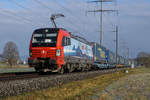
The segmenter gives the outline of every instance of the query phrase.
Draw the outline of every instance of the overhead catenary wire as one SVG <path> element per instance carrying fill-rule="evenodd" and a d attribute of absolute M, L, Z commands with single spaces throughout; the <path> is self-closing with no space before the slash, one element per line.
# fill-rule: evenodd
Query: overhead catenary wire
<path fill-rule="evenodd" d="M 2 11 L 6 14 L 5 15 L 7 14 L 9 16 L 13 16 L 15 18 L 22 20 L 22 22 L 29 23 L 31 23 L 29 24 L 35 26 L 35 24 L 33 22 L 33 20 L 26 17 L 20 15 L 15 12 L 14 12 L 10 10 L 7 11 Z M 79 30 L 81 30 L 81 28 L 78 24 L 77 26 L 75 22 L 77 21 L 72 22 L 74 21 L 70 20 L 72 21 L 64 19 L 65 20 L 67 20 L 65 22 L 70 24 L 71 25 L 69 26 L 73 28 L 71 29 L 75 29 L 73 30 L 79 33 Z M 31 12 L 32 10 L 31 9 L 27 7 L 22 5 L 22 4 L 17 2 L 14 0 L 10 1 L 15 4 L 19 7 L 25 9 L 27 11 Z M 39 2 L 41 6 L 46 7 L 46 8 L 52 10 L 50 11 L 54 10 L 50 7 L 46 5 L 46 4 L 39 0 L 33 0 L 36 1 L 39 5 Z M 80 21 L 80 26 L 82 22 L 83 21 Z M 71 13 L 72 13 L 71 10 L 69 10 L 70 12 Z M 75 26 L 76 27 L 73 27 L 71 26 Z M 76 18 L 75 16 L 74 19 Z M 67 7 L 66 9 L 68 9 Z M 73 14 L 71 14 L 69 14 L 71 15 Z"/>
<path fill-rule="evenodd" d="M 29 24 L 30 22 L 30 25 L 35 26 L 32 21 L 32 20 L 25 17 L 21 16 L 20 15 L 16 13 L 11 10 L 2 8 L 0 8 L 0 9 L 3 13 L 3 15 L 10 16 L 21 20 L 23 21 L 18 21 L 18 20 L 16 21 L 21 22 L 28 23 Z M 19 4 L 13 0 L 10 1 L 13 2 L 18 6 L 24 9 L 25 9 L 25 7 Z M 2 14 L 2 13 L 1 12 L 1 14 Z"/>
<path fill-rule="evenodd" d="M 17 5 L 15 6 L 21 7 L 19 8 L 25 9 L 28 13 L 32 12 L 30 13 L 35 13 L 33 10 L 27 7 L 26 7 L 19 3 L 14 0 L 10 0 L 8 1 L 13 3 Z M 33 23 L 33 20 L 31 20 L 29 21 Z M 40 24 L 37 20 L 36 23 L 37 21 L 40 25 L 41 23 Z M 39 25 L 38 25 L 36 26 L 41 26 Z M 29 16 L 30 16 L 30 15 L 29 14 Z M 43 24 L 42 25 L 43 27 Z"/>
<path fill-rule="evenodd" d="M 15 4 L 19 7 L 31 12 L 32 11 L 28 8 L 20 4 L 13 0 L 11 0 L 9 1 Z M 39 0 L 33 0 L 42 6 L 48 8 L 46 9 L 50 9 L 52 11 L 51 7 L 48 6 L 44 3 Z M 76 25 L 74 25 L 76 24 L 69 20 L 65 21 L 68 22 L 72 25 L 73 25 L 77 28 L 80 29 L 78 28 L 82 28 L 80 27 Z M 68 12 L 69 10 L 70 15 L 74 14 L 68 9 L 63 6 L 61 6 L 62 7 Z M 77 17 L 71 16 L 75 18 Z M 59 5 L 60 7 L 60 3 Z M 78 19 L 77 18 L 77 20 L 78 20 Z M 73 28 L 72 27 L 72 29 L 73 29 Z M 76 31 L 77 33 L 77 30 Z M 78 31 L 78 33 L 79 33 L 79 32 Z"/>
<path fill-rule="evenodd" d="M 71 15 L 75 20 L 75 22 L 79 22 L 81 26 L 81 24 L 83 24 L 85 25 L 82 25 L 82 28 L 84 31 L 85 33 L 87 29 L 85 27 L 90 24 L 91 24 L 91 21 L 93 24 L 93 21 L 86 16 L 86 18 L 85 18 L 84 19 L 80 17 L 74 13 L 68 8 L 64 6 L 59 2 L 56 0 L 55 0 L 59 6 L 60 7 L 64 9 L 69 15 L 70 13 L 70 17 Z M 81 0 L 77 0 L 79 1 Z M 84 20 L 86 19 L 86 21 Z M 80 26 L 79 28 L 81 28 Z M 86 14 L 86 11 L 85 12 Z M 83 27 L 84 27 L 85 28 L 83 28 Z M 91 28 L 91 27 L 90 26 L 90 28 Z M 88 29 L 89 29 L 89 28 L 88 27 Z"/>
<path fill-rule="evenodd" d="M 44 7 L 47 9 L 51 10 L 52 11 L 54 10 L 52 8 L 48 6 L 44 3 L 39 0 L 34 0 L 35 2 Z M 79 29 L 80 29 L 80 27 L 76 25 L 75 24 L 75 23 L 69 20 L 64 19 L 66 23 L 68 23 L 72 26 L 74 26 Z M 77 29 L 71 28 L 73 29 L 77 31 Z M 78 33 L 79 33 L 79 32 L 78 31 Z"/>
<path fill-rule="evenodd" d="M 62 26 L 62 28 L 66 29 L 66 27 L 70 29 L 71 30 L 73 31 L 70 33 L 78 33 L 77 30 L 76 30 L 71 27 L 67 25 L 64 25 L 60 23 L 57 23 L 57 24 Z"/>
<path fill-rule="evenodd" d="M 60 6 L 59 7 L 63 8 L 66 12 L 70 14 L 77 22 L 82 23 L 80 22 L 85 23 L 87 24 L 87 22 L 84 22 L 82 18 L 81 20 L 81 17 L 79 17 L 72 12 L 71 10 L 64 6 L 56 0 L 54 0 L 58 3 L 56 4 Z M 77 17 L 74 17 L 75 16 Z"/>
<path fill-rule="evenodd" d="M 69 9 L 61 4 L 61 3 L 56 0 L 55 0 L 59 6 L 60 7 L 64 9 L 69 15 L 70 13 L 70 17 L 71 15 L 75 20 L 75 22 L 79 22 L 81 26 L 81 24 L 85 24 L 83 25 L 82 26 L 82 30 L 85 32 L 82 32 L 87 34 L 86 31 L 87 33 L 87 29 L 90 29 L 88 28 L 86 29 L 86 26 L 89 25 L 91 20 L 89 20 L 86 18 L 88 17 L 84 18 L 85 19 L 83 20 L 82 18 L 76 15 L 74 14 L 76 13 L 74 13 Z M 81 27 L 77 26 L 79 30 L 80 28 L 81 30 Z M 86 23 L 85 21 L 84 20 L 86 19 L 87 19 Z M 74 25 L 74 22 L 73 25 L 75 26 L 77 25 Z M 67 21 L 68 21 L 68 20 L 67 19 Z M 84 27 L 84 28 L 83 29 L 83 27 Z M 85 35 L 85 34 L 84 33 L 84 35 Z"/>
<path fill-rule="evenodd" d="M 100 12 L 100 46 L 102 46 L 103 38 L 103 12 L 115 12 L 115 10 L 107 10 L 109 9 L 105 10 L 103 8 L 103 2 L 111 2 L 114 0 L 96 0 L 94 1 L 89 1 L 89 3 L 100 3 L 100 9 L 96 10 L 88 11 L 89 12 L 95 12 L 93 13 L 98 12 Z"/>
<path fill-rule="evenodd" d="M 126 48 L 125 47 L 127 46 L 125 41 L 124 37 L 120 37 L 123 35 L 120 35 L 119 40 L 120 41 L 122 42 L 118 42 L 121 44 L 119 44 L 120 52 L 122 56 L 126 57 L 125 54 L 126 56 L 125 52 Z M 120 16 L 119 18 L 120 14 L 120 11 L 118 11 L 117 14 L 116 18 L 117 16 L 117 23 L 119 26 L 119 31 L 122 31 L 124 28 L 121 27 L 123 27 L 120 21 Z M 119 9 L 118 3 L 117 0 L 116 0 L 115 5 L 116 9 Z M 121 33 L 123 32 L 119 32 Z"/>
<path fill-rule="evenodd" d="M 110 17 L 106 16 L 105 13 L 103 14 L 104 16 L 107 20 L 110 25 L 108 25 L 114 28 L 115 24 L 113 24 L 112 19 L 111 21 Z"/>
<path fill-rule="evenodd" d="M 15 4 L 19 7 L 31 12 L 31 10 L 29 8 L 25 7 L 22 5 L 13 0 L 11 0 L 9 1 Z M 46 8 L 51 10 L 52 12 L 52 9 L 40 1 L 38 0 L 33 0 L 42 6 L 46 7 Z M 22 17 L 25 21 L 30 22 L 32 22 L 32 20 L 30 20 L 24 17 Z M 4 11 L 10 13 L 17 17 L 18 17 L 20 16 L 16 16 L 18 15 L 14 13 L 9 11 L 10 12 L 6 11 Z M 73 25 L 73 23 L 72 22 L 67 20 L 67 22 L 68 22 Z"/>
<path fill-rule="evenodd" d="M 27 23 L 34 24 L 31 22 L 33 21 L 22 16 L 18 16 L 16 13 L 6 9 L 0 8 L 1 11 L 5 13 L 6 14 L 4 15 L 13 16 L 21 20 L 22 20 Z"/>
<path fill-rule="evenodd" d="M 29 11 L 30 11 L 32 10 L 20 4 L 14 0 L 8 0 L 8 1 L 13 3 L 20 7 Z"/>
<path fill-rule="evenodd" d="M 46 8 L 52 11 L 53 11 L 51 8 L 44 3 L 39 0 L 33 0 L 33 1 Z"/>

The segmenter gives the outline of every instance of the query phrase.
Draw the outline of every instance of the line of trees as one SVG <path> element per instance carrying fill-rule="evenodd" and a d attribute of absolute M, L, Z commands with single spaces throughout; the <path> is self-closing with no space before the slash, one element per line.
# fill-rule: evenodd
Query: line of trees
<path fill-rule="evenodd" d="M 149 67 L 150 69 L 150 53 L 142 52 L 140 52 L 137 56 L 136 60 L 139 66 L 140 65 L 145 66 L 145 67 Z"/>
<path fill-rule="evenodd" d="M 14 42 L 10 41 L 6 43 L 2 54 L 0 55 L 1 59 L 2 62 L 5 63 L 6 63 L 10 66 L 16 65 L 20 63 L 21 61 L 19 55 L 18 47 L 17 46 Z"/>

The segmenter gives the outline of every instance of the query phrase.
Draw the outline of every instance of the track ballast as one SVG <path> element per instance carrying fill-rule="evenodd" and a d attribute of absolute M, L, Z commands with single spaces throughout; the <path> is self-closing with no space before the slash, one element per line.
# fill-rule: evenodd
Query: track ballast
<path fill-rule="evenodd" d="M 55 74 L 45 75 L 47 74 L 42 75 L 33 73 L 33 75 L 32 76 L 30 72 L 29 76 L 28 74 L 23 74 L 28 76 L 22 76 L 22 78 L 18 78 L 14 79 L 10 78 L 12 80 L 7 80 L 10 79 L 5 77 L 6 80 L 0 81 L 0 89 L 1 87 L 0 93 L 0 97 L 15 96 L 21 94 L 25 92 L 30 92 L 34 90 L 39 90 L 48 88 L 56 86 L 61 86 L 61 85 L 69 82 L 81 80 L 94 77 L 97 76 L 105 74 L 112 73 L 116 72 L 120 70 L 124 70 L 126 68 L 121 68 L 119 69 L 100 70 L 96 71 L 82 72 L 78 72 L 65 74 L 63 75 Z"/>

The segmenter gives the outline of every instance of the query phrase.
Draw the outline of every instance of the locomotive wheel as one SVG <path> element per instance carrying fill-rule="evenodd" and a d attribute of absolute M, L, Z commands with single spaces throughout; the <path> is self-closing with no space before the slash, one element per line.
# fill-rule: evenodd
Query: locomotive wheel
<path fill-rule="evenodd" d="M 86 69 L 85 68 L 81 68 L 81 71 L 84 72 L 85 72 Z"/>
<path fill-rule="evenodd" d="M 40 74 L 40 75 L 44 73 L 44 70 L 35 68 L 35 71 Z"/>
<path fill-rule="evenodd" d="M 91 65 L 87 64 L 86 71 L 90 71 L 90 66 Z"/>
<path fill-rule="evenodd" d="M 60 74 L 64 74 L 64 68 L 63 67 L 57 72 Z"/>
<path fill-rule="evenodd" d="M 73 72 L 73 65 L 69 64 L 67 64 L 67 68 L 69 73 Z"/>
<path fill-rule="evenodd" d="M 35 67 L 36 68 L 34 68 L 36 72 L 40 72 L 40 69 Z"/>
<path fill-rule="evenodd" d="M 85 64 L 81 64 L 81 71 L 84 72 L 86 71 L 86 65 Z"/>

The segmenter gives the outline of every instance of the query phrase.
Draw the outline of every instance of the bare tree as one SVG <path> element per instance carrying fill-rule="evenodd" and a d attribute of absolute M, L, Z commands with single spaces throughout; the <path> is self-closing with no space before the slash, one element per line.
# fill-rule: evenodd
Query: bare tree
<path fill-rule="evenodd" d="M 150 54 L 145 52 L 141 52 L 139 53 L 138 54 L 136 60 L 139 65 L 143 65 L 147 67 L 150 67 Z"/>
<path fill-rule="evenodd" d="M 10 41 L 11 42 L 7 42 L 4 48 L 3 55 L 4 61 L 7 62 L 10 66 L 15 65 L 18 63 L 19 60 L 20 62 L 18 49 L 15 43 Z"/>
<path fill-rule="evenodd" d="M 137 58 L 148 57 L 150 56 L 150 54 L 145 52 L 139 52 L 137 56 Z"/>

